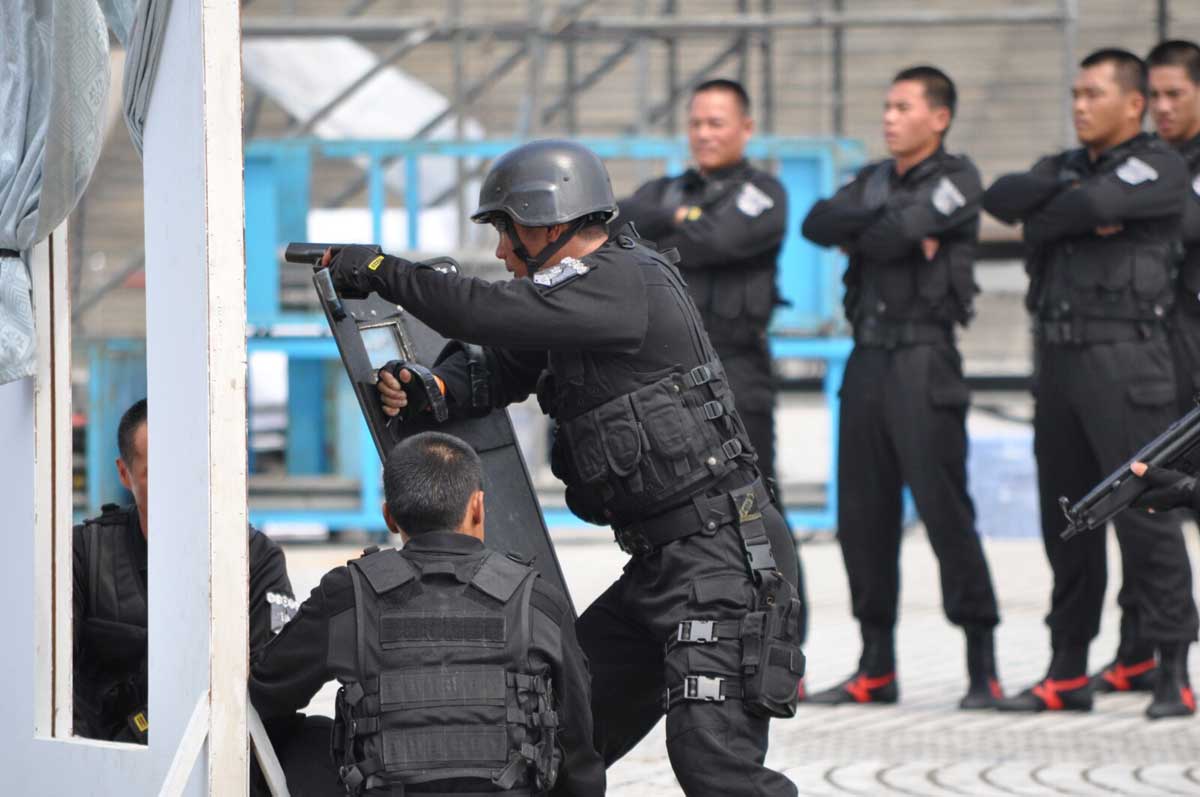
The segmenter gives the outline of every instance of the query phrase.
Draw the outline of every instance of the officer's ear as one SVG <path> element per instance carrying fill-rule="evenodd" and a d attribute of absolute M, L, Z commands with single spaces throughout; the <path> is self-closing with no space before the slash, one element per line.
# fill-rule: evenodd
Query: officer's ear
<path fill-rule="evenodd" d="M 128 468 L 122 458 L 119 457 L 115 460 L 117 468 L 120 482 L 126 490 L 133 491 L 132 478 Z"/>
<path fill-rule="evenodd" d="M 944 137 L 950 125 L 951 119 L 951 113 L 949 107 L 943 105 L 932 108 L 932 125 L 935 132 Z"/>
<path fill-rule="evenodd" d="M 569 225 L 560 223 L 546 228 L 547 232 L 547 243 L 554 243 L 567 229 Z"/>
<path fill-rule="evenodd" d="M 484 540 L 484 518 L 485 514 L 484 503 L 484 494 L 482 490 L 477 490 L 470 497 L 462 526 L 462 531 L 467 534 L 480 540 Z"/>
<path fill-rule="evenodd" d="M 393 517 L 386 501 L 382 503 L 382 514 L 388 529 L 391 533 L 397 534 L 401 534 L 402 532 Z"/>

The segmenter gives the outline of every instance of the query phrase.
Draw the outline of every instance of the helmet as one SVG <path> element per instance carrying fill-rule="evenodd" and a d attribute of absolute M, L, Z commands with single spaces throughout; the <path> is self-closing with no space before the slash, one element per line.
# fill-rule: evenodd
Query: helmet
<path fill-rule="evenodd" d="M 494 215 L 503 213 L 514 222 L 530 227 L 546 227 L 578 220 L 608 221 L 617 215 L 617 207 L 608 173 L 601 159 L 585 146 L 566 140 L 540 140 L 526 144 L 506 153 L 495 161 L 482 184 L 478 209 L 470 216 L 475 223 L 489 223 Z"/>

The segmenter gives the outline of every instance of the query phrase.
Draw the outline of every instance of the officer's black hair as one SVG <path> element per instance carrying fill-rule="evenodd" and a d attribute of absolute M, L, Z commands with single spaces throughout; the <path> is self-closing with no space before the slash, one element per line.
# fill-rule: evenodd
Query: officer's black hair
<path fill-rule="evenodd" d="M 132 465 L 135 454 L 134 447 L 134 441 L 138 428 L 147 422 L 147 400 L 143 398 L 135 403 L 126 410 L 119 422 L 117 434 L 118 447 L 121 460 L 128 465 Z"/>
<path fill-rule="evenodd" d="M 952 120 L 955 114 L 957 103 L 957 93 L 955 85 L 951 78 L 943 71 L 930 65 L 918 65 L 901 70 L 893 77 L 892 84 L 904 81 L 912 81 L 920 83 L 924 90 L 924 95 L 928 104 L 932 108 L 947 108 Z"/>
<path fill-rule="evenodd" d="M 1082 68 L 1089 68 L 1108 63 L 1113 64 L 1116 81 L 1124 91 L 1135 91 L 1145 98 L 1149 98 L 1148 71 L 1145 62 L 1133 53 L 1119 48 L 1101 48 L 1088 55 L 1078 64 Z"/>
<path fill-rule="evenodd" d="M 731 79 L 723 78 L 718 78 L 705 81 L 697 85 L 692 92 L 692 98 L 703 92 L 717 90 L 731 92 L 737 100 L 743 115 L 749 116 L 751 108 L 751 101 L 748 93 L 741 83 Z"/>
<path fill-rule="evenodd" d="M 471 496 L 482 488 L 482 470 L 480 458 L 470 445 L 458 438 L 444 433 L 430 431 L 415 435 L 400 442 L 390 451 L 384 467 L 384 487 L 386 503 L 393 520 L 410 537 L 437 530 L 455 531 L 464 518 Z"/>
<path fill-rule="evenodd" d="M 1168 40 L 1160 43 L 1151 50 L 1146 59 L 1147 67 L 1175 66 L 1182 67 L 1190 80 L 1194 84 L 1200 86 L 1200 47 L 1195 42 L 1184 40 Z"/>

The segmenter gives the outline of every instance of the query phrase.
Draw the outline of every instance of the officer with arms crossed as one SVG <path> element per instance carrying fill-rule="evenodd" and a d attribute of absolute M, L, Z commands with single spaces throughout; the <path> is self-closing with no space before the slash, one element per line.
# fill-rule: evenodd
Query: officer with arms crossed
<path fill-rule="evenodd" d="M 605 793 L 604 767 L 593 747 L 587 666 L 575 638 L 569 605 L 562 593 L 541 579 L 528 563 L 485 548 L 482 473 L 479 457 L 462 439 L 427 431 L 400 442 L 390 453 L 384 466 L 384 521 L 405 543 L 403 550 L 370 548 L 360 557 L 327 573 L 286 628 L 252 665 L 249 696 L 266 722 L 283 718 L 307 704 L 322 685 L 336 678 L 340 683 L 331 740 L 341 786 L 350 794 L 496 793 L 508 796 L 549 794 L 580 797 Z"/>
<path fill-rule="evenodd" d="M 942 145 L 955 111 L 956 93 L 952 80 L 936 67 L 917 66 L 897 73 L 886 97 L 883 124 L 890 159 L 868 165 L 835 196 L 814 205 L 803 225 L 804 236 L 821 245 L 842 247 L 850 256 L 844 305 L 856 339 L 842 383 L 839 447 L 838 537 L 849 578 L 854 613 L 861 625 L 863 649 L 857 672 L 841 684 L 809 698 L 810 704 L 891 703 L 897 700 L 894 641 L 899 585 L 898 557 L 902 531 L 902 486 L 909 485 L 939 564 L 946 617 L 965 630 L 969 687 L 961 708 L 990 708 L 1001 694 L 995 666 L 993 632 L 999 617 L 989 570 L 975 526 L 975 511 L 967 489 L 965 416 L 969 400 L 953 329 L 970 321 L 976 288 L 973 271 L 982 188 L 977 170 L 968 157 L 948 154 Z"/>
<path fill-rule="evenodd" d="M 1175 307 L 1169 332 L 1174 362 L 1180 413 L 1185 413 L 1195 406 L 1193 397 L 1200 389 L 1200 48 L 1195 43 L 1175 40 L 1163 42 L 1153 48 L 1147 58 L 1149 70 L 1150 111 L 1160 138 L 1175 148 L 1187 163 L 1190 185 L 1182 217 L 1182 254 L 1176 285 Z M 1157 680 L 1158 672 L 1154 643 L 1137 637 L 1138 622 L 1136 596 L 1125 585 L 1137 582 L 1125 573 L 1127 562 L 1123 561 L 1122 588 L 1117 597 L 1122 610 L 1120 643 L 1114 660 L 1092 678 L 1093 691 L 1100 692 L 1152 691 Z M 1187 645 L 1176 663 L 1164 662 L 1165 666 L 1186 670 Z"/>
<path fill-rule="evenodd" d="M 631 749 L 667 711 L 668 750 L 677 778 L 687 794 L 796 794 L 788 779 L 764 766 L 769 716 L 791 716 L 803 670 L 792 542 L 758 471 L 726 377 L 677 269 L 666 258 L 635 238 L 631 227 L 610 238 L 605 225 L 617 213 L 607 170 L 593 152 L 569 141 L 536 141 L 498 158 L 483 183 L 475 222 L 493 224 L 499 236 L 496 254 L 517 279 L 496 284 L 444 273 L 357 246 L 343 249 L 332 264 L 333 281 L 343 293 L 377 292 L 447 337 L 455 338 L 433 370 L 443 380 L 452 413 L 486 412 L 523 399 L 533 391 L 556 424 L 551 467 L 566 483 L 567 504 L 581 519 L 615 528 L 618 542 L 632 558 L 621 576 L 579 619 L 577 633 L 591 664 L 597 747 L 609 764 Z M 385 373 L 379 387 L 388 412 L 408 411 L 409 396 L 399 381 Z"/>
<path fill-rule="evenodd" d="M 147 403 L 144 398 L 130 407 L 120 420 L 117 437 L 120 455 L 116 462 L 120 482 L 133 494 L 134 506 L 104 505 L 102 515 L 75 527 L 73 534 L 74 583 L 74 734 L 91 738 L 146 743 L 148 737 L 147 696 L 147 541 L 148 520 Z M 251 527 L 249 541 L 250 577 L 250 654 L 259 650 L 284 626 L 296 608 L 282 550 L 270 538 Z"/>
<path fill-rule="evenodd" d="M 1029 172 L 1001 176 L 985 194 L 984 207 L 1003 222 L 1023 221 L 1030 285 L 1026 303 L 1035 320 L 1035 441 L 1044 546 L 1055 577 L 1049 615 L 1052 657 L 1045 679 L 999 706 L 1011 711 L 1091 710 L 1094 695 L 1087 673 L 1088 647 L 1098 632 L 1106 581 L 1106 537 L 1098 533 L 1062 541 L 1063 520 L 1058 497 L 1079 498 L 1175 418 L 1176 390 L 1167 326 L 1175 296 L 1174 261 L 1187 187 L 1185 164 L 1169 145 L 1141 131 L 1148 93 L 1146 67 L 1138 57 L 1120 49 L 1101 49 L 1084 58 L 1074 85 L 1074 123 L 1081 147 L 1039 160 Z M 1114 519 L 1125 568 L 1124 606 L 1136 620 L 1136 639 L 1157 647 L 1161 661 L 1177 661 L 1198 633 L 1191 572 L 1178 518 L 1127 511 Z M 1161 680 L 1147 715 L 1154 717 L 1191 712 L 1182 702 L 1180 685 Z"/>
<path fill-rule="evenodd" d="M 750 165 L 743 152 L 754 130 L 749 98 L 743 86 L 732 80 L 714 79 L 695 87 L 689 107 L 688 130 L 689 149 L 695 166 L 678 176 L 651 180 L 619 204 L 621 218 L 635 223 L 638 232 L 662 249 L 677 248 L 682 258 L 678 265 L 728 377 L 739 413 L 758 457 L 758 468 L 766 479 L 776 481 L 774 416 L 776 389 L 767 334 L 773 308 L 779 301 L 776 283 L 777 262 L 786 231 L 787 199 L 783 186 L 775 177 Z M 804 599 L 802 581 L 797 588 Z"/>

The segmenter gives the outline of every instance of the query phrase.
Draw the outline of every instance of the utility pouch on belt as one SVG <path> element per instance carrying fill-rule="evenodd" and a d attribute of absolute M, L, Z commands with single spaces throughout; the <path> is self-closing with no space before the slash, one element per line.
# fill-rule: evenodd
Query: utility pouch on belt
<path fill-rule="evenodd" d="M 428 368 L 414 362 L 391 361 L 384 366 L 384 370 L 388 371 L 399 381 L 400 370 L 408 370 L 412 376 L 411 380 L 403 386 L 409 402 L 401 416 L 405 419 L 416 417 L 421 413 L 428 411 L 437 423 L 444 423 L 449 417 L 448 405 L 432 371 Z"/>
<path fill-rule="evenodd" d="M 800 645 L 801 604 L 792 585 L 786 582 L 778 572 L 764 574 L 757 591 L 755 609 L 742 619 L 741 634 L 742 649 L 743 699 L 745 710 L 758 716 L 788 718 L 794 716 L 797 707 L 799 682 L 805 671 L 805 658 Z"/>

